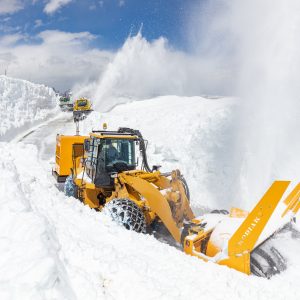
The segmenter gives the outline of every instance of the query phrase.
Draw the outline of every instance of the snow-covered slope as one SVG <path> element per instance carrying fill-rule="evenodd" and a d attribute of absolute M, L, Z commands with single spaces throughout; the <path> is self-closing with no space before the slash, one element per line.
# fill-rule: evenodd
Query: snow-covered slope
<path fill-rule="evenodd" d="M 5 136 L 15 136 L 18 131 L 18 128 L 30 127 L 35 123 L 48 117 L 52 110 L 55 109 L 57 102 L 56 95 L 53 89 L 42 85 L 32 83 L 24 80 L 12 78 L 1 75 L 0 78 L 0 140 L 5 140 Z"/>
<path fill-rule="evenodd" d="M 299 240 L 293 240 L 286 234 L 280 238 L 281 249 L 289 258 L 289 270 L 269 281 L 252 276 L 247 276 L 228 268 L 205 262 L 188 256 L 176 249 L 161 243 L 150 236 L 127 231 L 112 222 L 104 215 L 92 210 L 73 198 L 67 198 L 57 190 L 51 177 L 48 163 L 37 161 L 38 153 L 36 147 L 32 145 L 17 144 L 13 146 L 1 143 L 1 166 L 2 170 L 0 184 L 0 200 L 0 247 L 1 251 L 0 268 L 0 299 L 164 299 L 175 299 L 192 298 L 219 299 L 296 299 L 300 292 L 299 281 L 300 265 L 297 255 L 299 248 Z"/>
<path fill-rule="evenodd" d="M 234 134 L 233 129 L 235 118 L 235 100 L 230 98 L 210 99 L 199 97 L 164 96 L 156 98 L 119 105 L 107 113 L 94 113 L 85 122 L 83 128 L 84 133 L 88 133 L 92 128 L 97 129 L 101 128 L 103 122 L 107 122 L 110 129 L 118 129 L 118 127 L 129 127 L 140 130 L 149 143 L 148 148 L 149 163 L 153 165 L 162 165 L 162 171 L 169 171 L 173 169 L 180 169 L 188 181 L 191 191 L 192 204 L 196 209 L 205 207 L 216 208 L 229 208 L 233 204 L 247 206 L 246 199 L 240 199 L 234 203 L 232 195 L 233 191 L 232 181 L 237 174 L 236 166 L 232 165 L 232 155 L 234 144 Z M 253 204 L 251 199 L 249 205 Z"/>
<path fill-rule="evenodd" d="M 10 143 L 0 143 L 1 158 L 0 203 L 0 299 L 177 299 L 202 297 L 206 299 L 296 299 L 300 292 L 299 284 L 300 262 L 298 256 L 300 249 L 299 239 L 291 237 L 291 233 L 285 233 L 278 238 L 278 247 L 287 258 L 289 267 L 287 271 L 269 281 L 252 276 L 248 277 L 238 272 L 188 256 L 178 250 L 158 241 L 151 236 L 127 231 L 115 224 L 103 214 L 90 209 L 74 198 L 68 198 L 56 188 L 54 180 L 51 175 L 49 161 L 44 161 L 40 151 L 49 151 L 44 147 L 52 147 L 55 143 L 55 129 L 42 130 L 37 140 L 44 139 L 43 146 Z M 230 169 L 228 163 L 231 152 L 228 145 L 233 137 L 229 134 L 233 125 L 236 105 L 234 99 L 206 99 L 199 97 L 189 98 L 169 96 L 116 106 L 112 111 L 104 114 L 96 112 L 84 122 L 82 131 L 86 132 L 100 127 L 102 122 L 107 121 L 111 129 L 121 126 L 129 126 L 140 129 L 149 142 L 148 152 L 151 164 L 162 163 L 164 171 L 177 167 L 183 171 L 189 182 L 192 192 L 192 204 L 194 208 L 230 206 L 231 202 L 225 197 Z M 181 116 L 188 115 L 188 119 Z"/>

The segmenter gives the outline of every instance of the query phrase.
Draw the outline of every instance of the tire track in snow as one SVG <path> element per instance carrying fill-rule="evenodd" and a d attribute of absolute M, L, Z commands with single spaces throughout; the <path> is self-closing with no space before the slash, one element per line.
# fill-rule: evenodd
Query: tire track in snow
<path fill-rule="evenodd" d="M 1 197 L 1 213 L 2 217 L 0 222 L 1 234 L 1 240 L 6 239 L 5 243 L 11 250 L 4 255 L 5 262 L 2 254 L 1 259 L 0 266 L 2 277 L 0 274 L 0 286 L 3 285 L 0 294 L 0 299 L 5 299 L 11 297 L 15 299 L 47 299 L 53 297 L 60 299 L 76 299 L 65 274 L 67 274 L 57 254 L 58 247 L 58 243 L 45 217 L 38 212 L 34 206 L 30 197 L 31 192 L 30 184 L 34 179 L 29 177 L 25 181 L 20 173 L 16 164 L 14 155 L 10 153 L 9 144 L 1 149 L 4 150 L 4 158 L 1 164 L 1 182 L 5 182 L 5 187 L 1 186 L 1 195 L 5 195 L 5 198 Z M 30 278 L 30 284 L 26 281 Z"/>

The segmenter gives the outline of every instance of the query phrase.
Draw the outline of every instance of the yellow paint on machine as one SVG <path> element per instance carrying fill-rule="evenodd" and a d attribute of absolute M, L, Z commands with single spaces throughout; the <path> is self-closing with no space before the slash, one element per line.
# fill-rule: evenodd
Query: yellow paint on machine
<path fill-rule="evenodd" d="M 251 254 L 261 234 L 290 184 L 290 181 L 275 181 L 250 213 L 238 208 L 233 208 L 227 217 L 229 222 L 239 219 L 238 228 L 228 237 L 227 244 L 222 247 L 214 243 L 211 237 L 213 233 L 217 234 L 216 227 L 206 225 L 205 219 L 195 217 L 190 205 L 184 180 L 179 170 L 174 170 L 168 173 L 162 173 L 154 169 L 149 171 L 135 169 L 119 171 L 109 175 L 110 186 L 101 186 L 93 179 L 95 175 L 91 161 L 98 161 L 100 149 L 105 150 L 104 146 L 96 150 L 84 149 L 85 139 L 89 142 L 97 140 L 93 145 L 106 144 L 108 139 L 120 139 L 122 144 L 127 139 L 133 146 L 138 142 L 140 137 L 134 134 L 130 135 L 121 131 L 113 132 L 100 131 L 92 133 L 88 136 L 70 136 L 58 135 L 56 142 L 56 157 L 55 172 L 60 176 L 69 176 L 73 168 L 75 176 L 74 181 L 77 187 L 78 194 L 76 196 L 85 204 L 94 209 L 101 210 L 110 201 L 124 198 L 136 204 L 143 214 L 148 226 L 154 222 L 162 223 L 167 229 L 176 242 L 182 243 L 184 252 L 190 255 L 195 256 L 205 261 L 210 261 L 233 268 L 246 274 L 250 274 Z M 283 202 L 287 206 L 282 216 L 290 212 L 295 215 L 300 209 L 300 185 L 299 183 Z M 83 174 L 88 171 L 90 175 L 89 181 L 83 176 L 77 178 L 77 174 Z M 91 159 L 87 165 L 87 157 Z"/>
<path fill-rule="evenodd" d="M 71 136 L 57 135 L 56 140 L 55 164 L 55 170 L 59 176 L 67 176 L 71 174 L 71 170 L 74 166 L 73 155 L 74 149 L 74 145 L 78 145 L 78 146 L 83 148 L 83 144 L 85 139 L 89 137 L 87 136 Z"/>

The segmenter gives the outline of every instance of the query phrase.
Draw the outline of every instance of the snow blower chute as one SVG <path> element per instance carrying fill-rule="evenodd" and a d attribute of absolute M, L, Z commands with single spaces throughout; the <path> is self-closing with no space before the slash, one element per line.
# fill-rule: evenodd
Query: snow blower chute
<path fill-rule="evenodd" d="M 161 226 L 165 228 L 177 243 L 182 245 L 184 252 L 197 257 L 205 261 L 210 261 L 233 268 L 247 274 L 253 274 L 268 278 L 286 269 L 285 259 L 269 242 L 276 229 L 283 226 L 292 220 L 300 208 L 300 183 L 284 201 L 280 201 L 287 189 L 290 182 L 286 181 L 275 181 L 253 210 L 249 213 L 240 209 L 232 208 L 230 214 L 223 210 L 217 211 L 196 218 L 190 206 L 188 185 L 178 169 L 168 173 L 161 173 L 158 166 L 149 167 L 147 159 L 145 142 L 140 132 L 129 128 L 120 128 L 116 131 L 110 131 L 104 130 L 94 131 L 88 136 L 70 136 L 58 135 L 56 147 L 56 165 L 53 173 L 58 181 L 65 181 L 65 194 L 79 199 L 84 203 L 97 210 L 106 210 L 114 220 L 129 229 L 139 232 L 150 232 L 153 227 Z M 136 144 L 143 159 L 139 170 L 138 166 Z M 281 224 L 274 229 L 270 226 L 274 223 L 273 217 L 276 224 Z"/>

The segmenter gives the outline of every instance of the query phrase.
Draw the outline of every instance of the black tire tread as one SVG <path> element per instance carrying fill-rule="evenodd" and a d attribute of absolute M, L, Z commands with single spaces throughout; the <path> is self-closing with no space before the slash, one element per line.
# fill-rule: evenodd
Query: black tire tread
<path fill-rule="evenodd" d="M 286 261 L 277 249 L 273 246 L 268 246 L 269 242 L 267 241 L 261 245 L 256 248 L 251 254 L 250 263 L 251 273 L 256 276 L 263 277 L 269 279 L 273 276 L 280 273 L 286 269 Z"/>
<path fill-rule="evenodd" d="M 74 182 L 73 177 L 72 175 L 69 175 L 66 179 L 64 186 L 64 191 L 65 195 L 69 197 L 73 197 L 78 198 L 78 192 L 77 194 L 78 188 Z"/>
<path fill-rule="evenodd" d="M 106 204 L 104 210 L 105 213 L 111 216 L 111 218 L 119 224 L 125 227 L 126 229 L 146 233 L 146 222 L 145 217 L 143 213 L 140 209 L 138 205 L 132 201 L 126 198 L 115 198 Z"/>

